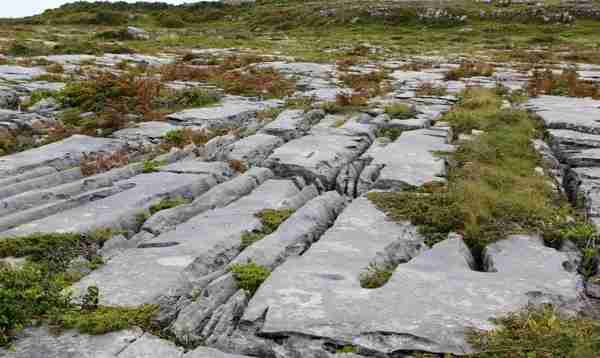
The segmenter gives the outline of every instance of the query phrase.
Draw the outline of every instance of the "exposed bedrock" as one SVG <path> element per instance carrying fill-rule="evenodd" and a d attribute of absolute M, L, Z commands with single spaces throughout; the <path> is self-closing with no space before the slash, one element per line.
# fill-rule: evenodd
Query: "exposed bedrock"
<path fill-rule="evenodd" d="M 488 319 L 524 308 L 531 301 L 539 302 L 541 295 L 548 302 L 559 304 L 578 300 L 580 277 L 563 269 L 563 262 L 569 260 L 565 254 L 544 246 L 540 239 L 527 236 L 515 236 L 490 246 L 486 251 L 486 261 L 491 272 L 477 272 L 472 269 L 473 258 L 461 238 L 450 238 L 397 267 L 388 283 L 377 289 L 361 289 L 359 278 L 364 269 L 393 242 L 401 242 L 407 250 L 410 243 L 423 242 L 413 226 L 391 222 L 365 198 L 357 198 L 340 216 L 333 227 L 301 257 L 290 258 L 275 270 L 250 301 L 240 325 L 255 325 L 259 336 L 298 336 L 319 337 L 342 344 L 350 344 L 384 354 L 405 350 L 464 353 L 471 351 L 463 335 L 468 328 L 492 329 L 493 325 Z M 234 335 L 231 341 L 222 341 L 224 348 L 230 343 L 245 352 L 239 344 L 241 335 Z"/>

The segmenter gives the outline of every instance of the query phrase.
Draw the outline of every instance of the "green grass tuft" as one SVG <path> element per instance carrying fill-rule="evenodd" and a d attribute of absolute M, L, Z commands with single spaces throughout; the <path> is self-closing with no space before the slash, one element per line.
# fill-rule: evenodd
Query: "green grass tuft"
<path fill-rule="evenodd" d="M 253 262 L 250 262 L 245 264 L 236 264 L 231 266 L 230 270 L 233 274 L 236 281 L 239 287 L 247 291 L 252 295 L 256 292 L 260 285 L 268 278 L 270 274 L 270 270 Z"/>
<path fill-rule="evenodd" d="M 178 206 L 181 205 L 189 203 L 190 201 L 182 197 L 177 197 L 173 198 L 166 198 L 160 201 L 160 202 L 150 206 L 149 210 L 151 215 L 153 215 L 158 212 L 164 210 L 173 208 Z"/>
<path fill-rule="evenodd" d="M 562 317 L 551 307 L 545 307 L 512 314 L 495 321 L 500 327 L 490 332 L 470 332 L 469 341 L 474 347 L 483 352 L 472 355 L 472 357 L 483 358 L 518 358 L 523 357 L 552 358 L 556 357 L 567 358 L 588 358 L 597 357 L 600 350 L 600 321 L 582 318 L 570 318 Z"/>
<path fill-rule="evenodd" d="M 392 119 L 407 119 L 414 118 L 417 114 L 415 109 L 409 105 L 401 103 L 395 103 L 397 104 L 392 104 L 385 107 L 385 113 L 389 115 Z"/>
<path fill-rule="evenodd" d="M 101 306 L 89 310 L 83 309 L 72 309 L 60 314 L 56 315 L 51 318 L 51 324 L 57 325 L 63 329 L 75 329 L 84 334 L 88 334 L 97 335 L 120 330 L 135 326 L 139 327 L 147 331 L 152 331 L 154 326 L 152 322 L 154 316 L 158 308 L 156 305 L 144 305 L 134 308 Z"/>
<path fill-rule="evenodd" d="M 262 239 L 266 236 L 276 231 L 280 224 L 289 218 L 296 210 L 290 209 L 282 209 L 278 210 L 274 209 L 265 209 L 255 215 L 256 217 L 260 219 L 262 226 L 260 230 L 256 230 L 249 232 L 247 231 L 242 234 L 241 241 L 241 248 L 243 249 Z"/>

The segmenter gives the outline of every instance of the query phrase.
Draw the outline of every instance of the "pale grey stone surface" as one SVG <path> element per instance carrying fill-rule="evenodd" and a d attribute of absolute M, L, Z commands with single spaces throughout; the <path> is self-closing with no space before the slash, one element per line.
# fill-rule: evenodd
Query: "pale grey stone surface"
<path fill-rule="evenodd" d="M 263 110 L 280 106 L 282 102 L 275 100 L 261 101 L 252 101 L 239 97 L 225 97 L 219 105 L 201 108 L 189 109 L 169 115 L 166 118 L 176 123 L 179 123 L 190 126 L 195 126 L 203 128 L 215 128 L 242 127 L 252 120 L 257 112 Z"/>
<path fill-rule="evenodd" d="M 113 133 L 112 137 L 124 140 L 134 141 L 145 140 L 154 140 L 159 139 L 172 130 L 178 129 L 178 127 L 166 122 L 151 121 L 137 124 L 135 127 L 127 128 L 119 130 Z"/>
<path fill-rule="evenodd" d="M 137 339 L 131 344 L 126 347 L 122 352 L 118 353 L 118 358 L 181 358 L 183 355 L 183 348 L 180 347 L 176 347 L 174 343 L 163 339 L 161 339 L 148 333 L 144 333 L 141 337 Z"/>
<path fill-rule="evenodd" d="M 30 150 L 6 156 L 0 157 L 0 178 L 17 174 L 42 166 L 48 166 L 60 169 L 65 169 L 71 166 L 78 165 L 84 153 L 109 152 L 113 152 L 125 148 L 125 143 L 114 139 L 98 138 L 79 135 L 74 135 L 66 139 Z"/>
<path fill-rule="evenodd" d="M 0 65 L 0 78 L 10 81 L 30 81 L 34 77 L 46 74 L 46 72 L 43 68 L 37 67 L 25 67 L 13 65 Z"/>
<path fill-rule="evenodd" d="M 541 295 L 551 302 L 576 301 L 580 292 L 578 275 L 563 270 L 563 262 L 568 259 L 565 254 L 544 246 L 540 239 L 524 236 L 516 236 L 493 245 L 486 251 L 486 259 L 497 272 L 476 272 L 471 269 L 472 258 L 468 249 L 459 238 L 450 238 L 406 263 L 398 266 L 390 280 L 383 287 L 376 289 L 361 289 L 359 281 L 360 274 L 378 254 L 394 241 L 407 242 L 419 240 L 414 227 L 390 222 L 363 197 L 355 200 L 339 218 L 331 229 L 301 257 L 289 259 L 275 270 L 251 300 L 243 318 L 246 323 L 257 322 L 266 311 L 264 323 L 258 330 L 262 334 L 296 333 L 300 335 L 321 337 L 360 346 L 386 355 L 399 350 L 420 350 L 463 354 L 471 349 L 465 341 L 464 332 L 471 327 L 488 330 L 494 327 L 488 319 L 523 309 L 531 300 L 538 300 Z"/>
<path fill-rule="evenodd" d="M 307 133 L 315 120 L 309 116 L 302 110 L 286 110 L 279 115 L 275 120 L 267 124 L 262 130 L 264 133 L 280 137 L 286 141 L 297 138 Z"/>
<path fill-rule="evenodd" d="M 228 262 L 227 256 L 235 256 L 239 250 L 242 232 L 260 228 L 261 223 L 253 214 L 267 208 L 278 208 L 284 200 L 294 195 L 299 191 L 290 180 L 269 180 L 246 196 L 225 207 L 204 212 L 194 217 L 170 231 L 142 243 L 136 248 L 125 251 L 94 272 L 87 276 L 74 286 L 77 292 L 84 292 L 87 286 L 94 285 L 100 287 L 100 300 L 103 304 L 123 306 L 133 306 L 145 303 L 151 303 L 159 296 L 173 294 L 187 281 L 185 271 L 189 272 L 190 279 L 201 277 L 217 269 Z"/>
<path fill-rule="evenodd" d="M 24 224 L 2 233 L 3 236 L 20 236 L 38 232 L 86 232 L 98 228 L 110 228 L 116 230 L 134 230 L 138 226 L 137 215 L 162 198 L 168 196 L 177 196 L 192 197 L 199 192 L 206 191 L 211 187 L 217 184 L 216 180 L 211 176 L 201 176 L 190 174 L 151 173 L 139 175 L 131 179 L 116 183 L 116 186 L 124 190 L 119 193 L 99 200 L 92 201 L 82 206 L 61 212 L 51 216 Z"/>
<path fill-rule="evenodd" d="M 541 96 L 529 99 L 526 105 L 529 109 L 537 113 L 543 120 L 547 128 L 552 129 L 569 129 L 585 133 L 600 134 L 600 122 L 597 121 L 600 115 L 600 100 L 595 100 L 588 98 L 580 98 L 557 96 Z"/>
<path fill-rule="evenodd" d="M 318 181 L 326 188 L 334 188 L 337 174 L 347 164 L 351 162 L 365 151 L 371 143 L 372 139 L 349 126 L 341 128 L 324 128 L 315 134 L 311 134 L 291 141 L 276 149 L 270 157 L 265 161 L 265 165 L 272 169 L 276 174 L 284 177 L 301 176 L 311 182 Z"/>
<path fill-rule="evenodd" d="M 393 142 L 371 153 L 373 160 L 361 175 L 364 183 L 372 182 L 371 174 L 379 169 L 379 174 L 373 184 L 375 189 L 396 190 L 421 186 L 426 183 L 444 181 L 445 169 L 445 160 L 434 153 L 438 151 L 453 151 L 455 147 L 446 143 L 447 132 L 443 129 L 438 130 L 430 129 L 422 129 L 403 132 L 400 137 Z M 361 193 L 366 189 L 361 188 Z"/>
<path fill-rule="evenodd" d="M 257 187 L 269 179 L 273 177 L 273 173 L 269 170 L 265 168 L 252 168 L 242 175 L 231 180 L 216 186 L 202 195 L 195 199 L 192 203 L 161 211 L 155 214 L 144 223 L 143 229 L 157 235 L 172 229 L 177 225 L 188 220 L 193 217 L 209 210 L 226 206 L 243 196 L 248 194 Z"/>
<path fill-rule="evenodd" d="M 182 358 L 250 358 L 249 356 L 245 356 L 241 355 L 225 353 L 215 349 L 206 347 L 199 347 L 185 354 Z"/>
<path fill-rule="evenodd" d="M 254 243 L 238 255 L 231 264 L 245 263 L 251 261 L 268 268 L 273 269 L 291 255 L 298 255 L 313 243 L 318 240 L 321 236 L 332 224 L 345 207 L 347 201 L 336 192 L 328 192 L 311 200 L 299 209 L 273 233 Z"/>
<path fill-rule="evenodd" d="M 248 166 L 261 166 L 265 160 L 275 149 L 284 143 L 282 139 L 274 135 L 258 133 L 241 139 L 226 146 L 217 157 L 224 160 L 237 160 L 242 162 Z"/>
<path fill-rule="evenodd" d="M 15 343 L 14 350 L 6 351 L 0 347 L 0 356 L 8 358 L 113 358 L 118 357 L 121 352 L 134 342 L 141 337 L 143 333 L 141 329 L 136 328 L 100 335 L 83 335 L 76 331 L 66 331 L 59 335 L 51 334 L 46 327 L 27 328 Z"/>

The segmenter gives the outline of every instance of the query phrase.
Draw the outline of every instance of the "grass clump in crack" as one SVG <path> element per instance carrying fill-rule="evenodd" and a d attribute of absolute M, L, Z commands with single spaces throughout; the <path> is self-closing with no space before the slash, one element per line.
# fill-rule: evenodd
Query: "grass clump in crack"
<path fill-rule="evenodd" d="M 362 288 L 372 289 L 381 287 L 385 285 L 391 277 L 395 269 L 395 267 L 391 265 L 378 265 L 372 262 L 367 268 L 365 272 L 360 275 L 360 283 Z"/>
<path fill-rule="evenodd" d="M 394 103 L 396 104 L 391 104 L 385 107 L 385 113 L 389 115 L 392 119 L 408 119 L 413 118 L 417 115 L 417 111 L 414 107 L 407 104 L 401 103 Z"/>
<path fill-rule="evenodd" d="M 481 352 L 471 356 L 481 358 L 520 357 L 539 357 L 543 358 L 558 357 L 572 358 L 587 357 L 595 357 L 600 350 L 600 322 L 591 319 L 567 317 L 562 317 L 553 307 L 547 306 L 539 308 L 532 308 L 495 320 L 499 327 L 493 331 L 485 332 L 473 331 L 469 333 L 468 338 L 471 344 Z"/>
<path fill-rule="evenodd" d="M 247 291 L 252 295 L 257 291 L 259 287 L 270 275 L 270 270 L 253 262 L 249 262 L 244 264 L 237 264 L 231 265 L 230 269 L 239 287 Z"/>
<path fill-rule="evenodd" d="M 177 197 L 173 198 L 166 198 L 155 204 L 151 205 L 149 209 L 150 215 L 154 215 L 156 213 L 160 211 L 169 209 L 182 205 L 189 203 L 190 201 L 182 197 Z"/>
<path fill-rule="evenodd" d="M 458 105 L 441 120 L 449 122 L 457 136 L 475 129 L 485 131 L 472 140 L 462 143 L 451 156 L 456 165 L 449 169 L 447 182 L 398 193 L 371 193 L 368 197 L 394 220 L 410 220 L 426 238 L 426 243 L 431 245 L 445 239 L 449 232 L 459 232 L 477 257 L 488 243 L 504 238 L 509 234 L 522 233 L 539 233 L 546 237 L 567 225 L 567 217 L 570 211 L 563 201 L 554 194 L 546 176 L 538 174 L 535 169 L 541 165 L 539 156 L 531 144 L 531 140 L 541 135 L 536 122 L 527 112 L 509 109 L 501 109 L 502 98 L 492 90 L 474 88 L 464 92 Z"/>
<path fill-rule="evenodd" d="M 242 250 L 243 249 L 262 239 L 266 236 L 276 231 L 279 226 L 295 212 L 293 209 L 282 209 L 278 210 L 274 209 L 265 209 L 256 214 L 255 216 L 260 219 L 262 225 L 259 230 L 247 231 L 242 234 L 241 243 Z"/>
<path fill-rule="evenodd" d="M 146 304 L 138 307 L 111 307 L 99 305 L 99 289 L 95 286 L 89 286 L 86 293 L 82 298 L 82 304 L 78 307 L 72 306 L 65 311 L 53 313 L 50 318 L 50 323 L 60 329 L 75 329 L 84 334 L 88 334 L 97 335 L 124 329 L 134 326 L 138 326 L 146 331 L 154 331 L 153 319 L 158 308 L 157 305 Z"/>

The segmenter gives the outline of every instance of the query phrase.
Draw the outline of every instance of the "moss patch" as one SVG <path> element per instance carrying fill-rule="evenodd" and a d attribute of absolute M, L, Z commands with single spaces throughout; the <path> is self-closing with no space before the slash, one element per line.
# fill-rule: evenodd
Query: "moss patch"
<path fill-rule="evenodd" d="M 289 218 L 296 210 L 290 209 L 282 209 L 278 210 L 274 209 L 265 209 L 255 215 L 256 217 L 260 219 L 262 226 L 260 230 L 256 230 L 249 232 L 247 231 L 242 234 L 241 243 L 242 250 L 243 249 L 262 239 L 266 236 L 276 231 L 280 224 Z"/>
<path fill-rule="evenodd" d="M 389 115 L 391 118 L 400 119 L 407 119 L 414 118 L 417 114 L 415 109 L 409 105 L 401 103 L 395 103 L 397 104 L 392 104 L 385 107 L 385 113 Z"/>
<path fill-rule="evenodd" d="M 158 212 L 164 210 L 173 208 L 178 206 L 181 205 L 189 203 L 190 201 L 182 197 L 177 197 L 173 198 L 166 198 L 162 200 L 158 203 L 151 205 L 149 209 L 151 215 L 153 215 Z"/>
<path fill-rule="evenodd" d="M 391 277 L 394 271 L 395 267 L 389 266 L 381 266 L 374 264 L 370 264 L 368 268 L 360 276 L 360 282 L 362 288 L 372 289 L 377 288 L 384 286 Z"/>
<path fill-rule="evenodd" d="M 77 329 L 80 333 L 96 335 L 120 330 L 135 326 L 139 327 L 146 331 L 150 331 L 154 329 L 152 320 L 158 308 L 156 305 L 142 305 L 142 306 L 134 308 L 100 306 L 91 310 L 81 309 L 72 309 L 52 317 L 50 323 L 56 325 L 62 329 Z"/>
<path fill-rule="evenodd" d="M 236 264 L 231 266 L 230 270 L 233 274 L 236 281 L 239 287 L 247 291 L 252 295 L 253 295 L 261 284 L 268 278 L 270 274 L 270 270 L 253 262 L 250 262 L 245 264 Z"/>

